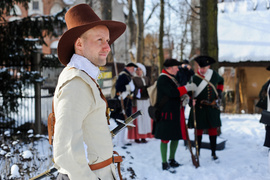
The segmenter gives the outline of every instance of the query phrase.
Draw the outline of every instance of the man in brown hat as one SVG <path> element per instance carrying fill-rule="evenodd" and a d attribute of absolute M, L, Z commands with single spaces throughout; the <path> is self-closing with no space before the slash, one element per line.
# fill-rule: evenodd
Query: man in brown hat
<path fill-rule="evenodd" d="M 99 74 L 99 66 L 105 66 L 107 56 L 110 51 L 110 45 L 125 31 L 126 25 L 118 21 L 101 20 L 87 4 L 80 4 L 73 7 L 66 13 L 65 18 L 68 29 L 62 36 L 58 45 L 58 57 L 61 63 L 66 66 L 60 75 L 54 97 L 54 109 L 56 121 L 53 146 L 55 166 L 59 172 L 57 179 L 86 180 L 102 179 L 111 180 L 116 179 L 115 168 L 114 164 L 112 163 L 113 147 L 111 135 L 108 126 L 106 100 L 96 81 Z"/>

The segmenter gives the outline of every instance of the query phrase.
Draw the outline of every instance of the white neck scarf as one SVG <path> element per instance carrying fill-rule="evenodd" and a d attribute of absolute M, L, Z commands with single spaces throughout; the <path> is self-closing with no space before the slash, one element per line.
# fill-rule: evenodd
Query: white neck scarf
<path fill-rule="evenodd" d="M 100 73 L 100 72 L 99 68 L 92 63 L 91 62 L 91 61 L 84 57 L 77 54 L 73 54 L 70 61 L 67 65 L 67 66 L 77 68 L 77 69 L 85 71 L 86 73 L 94 79 L 97 80 Z"/>

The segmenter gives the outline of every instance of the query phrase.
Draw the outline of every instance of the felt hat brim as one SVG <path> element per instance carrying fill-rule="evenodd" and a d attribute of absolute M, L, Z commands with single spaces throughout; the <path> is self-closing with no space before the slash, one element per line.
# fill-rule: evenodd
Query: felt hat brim
<path fill-rule="evenodd" d="M 103 25 L 107 27 L 109 31 L 110 37 L 109 45 L 111 45 L 117 38 L 123 34 L 126 29 L 126 25 L 124 23 L 116 21 L 110 20 L 101 20 L 95 13 L 88 4 L 80 4 L 73 7 L 67 12 L 65 17 L 68 29 L 62 36 L 59 41 L 57 50 L 58 54 L 58 58 L 61 63 L 66 66 L 69 62 L 71 57 L 74 53 L 75 52 L 74 47 L 74 45 L 78 37 L 79 37 L 85 32 L 94 27 L 99 25 Z"/>

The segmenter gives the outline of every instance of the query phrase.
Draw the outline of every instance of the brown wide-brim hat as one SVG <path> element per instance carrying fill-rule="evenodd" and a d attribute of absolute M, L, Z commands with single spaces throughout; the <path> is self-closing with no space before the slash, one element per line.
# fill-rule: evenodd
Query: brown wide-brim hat
<path fill-rule="evenodd" d="M 75 41 L 76 41 L 78 37 L 80 37 L 83 33 L 92 28 L 99 25 L 105 25 L 109 29 L 110 37 L 109 45 L 111 45 L 117 38 L 123 34 L 126 28 L 125 24 L 121 22 L 109 20 L 101 20 L 95 13 L 89 5 L 85 4 L 80 4 L 75 6 L 68 10 L 65 16 L 65 19 L 68 30 L 63 34 L 59 41 L 57 50 L 58 52 L 58 56 L 59 60 L 62 64 L 66 66 L 70 61 L 71 58 L 75 51 L 74 48 Z"/>

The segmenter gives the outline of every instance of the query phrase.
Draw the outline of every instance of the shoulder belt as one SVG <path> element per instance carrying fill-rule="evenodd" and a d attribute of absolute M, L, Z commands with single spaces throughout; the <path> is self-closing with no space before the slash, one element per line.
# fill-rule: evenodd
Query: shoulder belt
<path fill-rule="evenodd" d="M 208 70 L 209 72 L 206 76 L 205 78 L 200 75 L 197 73 L 194 75 L 202 79 L 202 82 L 199 84 L 198 88 L 195 92 L 195 97 L 197 97 L 206 86 L 208 84 L 212 87 L 216 95 L 218 96 L 218 93 L 215 86 L 210 82 L 210 80 L 213 74 L 213 70 L 210 69 Z"/>
<path fill-rule="evenodd" d="M 160 75 L 165 75 L 171 79 L 177 86 L 178 87 L 180 87 L 180 85 L 174 77 L 170 75 L 165 73 L 161 73 Z"/>

